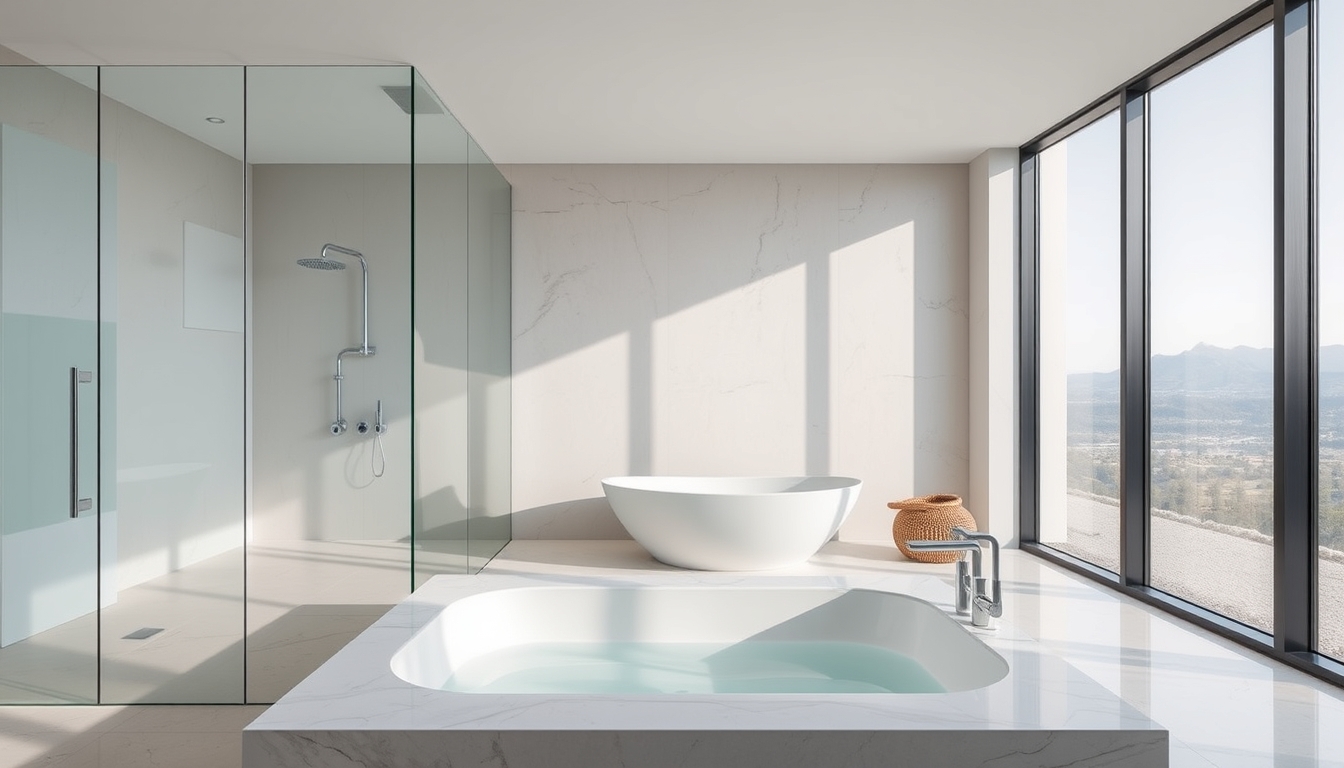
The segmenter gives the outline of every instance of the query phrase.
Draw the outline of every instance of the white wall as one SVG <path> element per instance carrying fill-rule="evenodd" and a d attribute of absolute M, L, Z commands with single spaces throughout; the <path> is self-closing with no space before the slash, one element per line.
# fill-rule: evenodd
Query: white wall
<path fill-rule="evenodd" d="M 970 163 L 970 293 L 971 299 L 969 353 L 970 377 L 970 446 L 969 459 L 970 481 L 966 504 L 975 514 L 979 528 L 993 533 L 1004 545 L 1015 545 L 1018 537 L 1017 426 L 1017 316 L 1016 287 L 1018 227 L 1018 149 L 989 149 Z"/>
<path fill-rule="evenodd" d="M 513 186 L 514 538 L 613 538 L 626 536 L 602 497 L 601 478 L 621 474 L 835 474 L 864 479 L 863 496 L 839 536 L 847 540 L 888 540 L 892 515 L 885 502 L 924 492 L 968 493 L 968 178 L 966 165 L 506 166 L 501 169 Z"/>
<path fill-rule="evenodd" d="M 396 540 L 409 537 L 411 328 L 410 307 L 410 166 L 401 165 L 255 165 L 252 177 L 253 321 L 255 328 L 253 355 L 253 539 Z M 344 361 L 345 415 L 351 430 L 341 437 L 328 434 L 335 407 L 333 375 L 338 351 L 359 344 L 361 336 L 360 267 L 353 259 L 344 271 L 319 271 L 298 267 L 296 259 L 316 257 L 328 241 L 363 252 L 370 268 L 370 343 L 378 348 L 375 357 L 348 356 Z M 373 433 L 358 435 L 354 427 L 360 419 L 373 420 L 375 401 L 381 397 L 390 432 L 383 437 L 387 470 L 381 479 L 372 476 Z"/>

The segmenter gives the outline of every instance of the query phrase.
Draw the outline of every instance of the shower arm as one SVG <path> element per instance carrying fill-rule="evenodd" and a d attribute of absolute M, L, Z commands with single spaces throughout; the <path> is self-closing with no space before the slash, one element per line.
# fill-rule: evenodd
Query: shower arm
<path fill-rule="evenodd" d="M 360 264 L 362 272 L 362 339 L 360 347 L 344 350 L 338 355 L 338 366 L 337 375 L 340 375 L 340 356 L 356 353 L 362 356 L 371 356 L 375 353 L 375 349 L 369 345 L 369 323 L 368 296 L 369 284 L 367 263 L 360 252 L 334 244 L 328 243 L 322 247 L 321 255 L 322 259 L 328 259 L 328 252 L 333 251 L 357 259 Z"/>

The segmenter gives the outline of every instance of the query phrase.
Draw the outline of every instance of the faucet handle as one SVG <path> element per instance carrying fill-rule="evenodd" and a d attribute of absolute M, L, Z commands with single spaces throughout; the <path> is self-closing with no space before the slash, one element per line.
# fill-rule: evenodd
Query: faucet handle
<path fill-rule="evenodd" d="M 992 575 L 989 579 L 979 578 L 979 573 L 974 574 L 972 578 L 974 585 L 972 601 L 973 613 L 973 624 L 982 627 L 990 627 L 990 619 L 1001 617 L 1003 609 L 1000 574 L 1000 543 L 992 534 L 968 530 L 958 526 L 951 529 L 952 534 L 956 537 L 977 543 L 986 542 L 990 545 L 992 562 Z"/>

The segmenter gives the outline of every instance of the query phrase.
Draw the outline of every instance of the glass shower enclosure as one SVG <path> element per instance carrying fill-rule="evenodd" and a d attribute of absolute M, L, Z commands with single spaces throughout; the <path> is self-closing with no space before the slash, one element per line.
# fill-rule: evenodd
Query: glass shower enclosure
<path fill-rule="evenodd" d="M 413 67 L 82 67 L 0 66 L 0 450 L 0 703 L 272 702 L 429 576 L 478 571 L 510 538 L 509 186 Z"/>

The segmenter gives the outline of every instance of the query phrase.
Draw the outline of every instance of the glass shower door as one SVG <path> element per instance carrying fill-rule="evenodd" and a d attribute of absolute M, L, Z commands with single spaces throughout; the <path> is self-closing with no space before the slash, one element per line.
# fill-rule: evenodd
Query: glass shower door
<path fill-rule="evenodd" d="M 0 649 L 0 703 L 84 703 L 97 701 L 97 629 L 99 601 L 98 554 L 98 344 L 99 262 L 96 68 L 0 67 Z"/>

